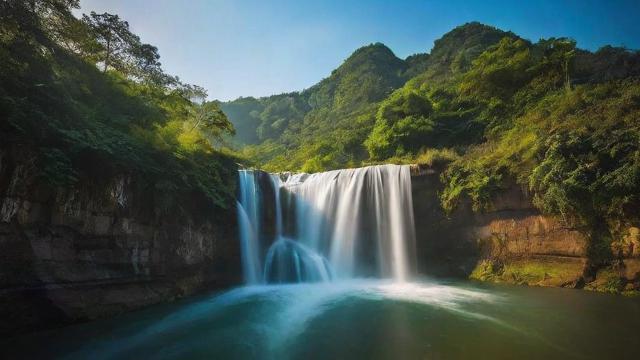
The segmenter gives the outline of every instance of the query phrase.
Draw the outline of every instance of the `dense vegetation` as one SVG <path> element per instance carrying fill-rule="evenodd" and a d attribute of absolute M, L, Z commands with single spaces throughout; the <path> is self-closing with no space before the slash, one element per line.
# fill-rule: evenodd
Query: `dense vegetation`
<path fill-rule="evenodd" d="M 235 140 L 242 150 L 246 158 L 267 169 L 317 171 L 336 168 L 358 166 L 365 162 L 384 161 L 390 157 L 405 157 L 416 149 L 404 148 L 408 145 L 417 146 L 418 150 L 428 144 L 421 136 L 430 126 L 424 115 L 431 111 L 429 102 L 420 101 L 424 97 L 413 90 L 401 94 L 396 90 L 408 83 L 440 83 L 469 68 L 471 60 L 504 37 L 516 37 L 512 34 L 476 23 L 471 23 L 454 30 L 436 42 L 431 54 L 416 54 L 404 60 L 398 58 L 383 44 L 377 43 L 358 49 L 337 69 L 327 78 L 307 90 L 257 99 L 242 98 L 220 105 L 238 131 Z M 390 134 L 384 121 L 394 121 L 395 131 L 405 134 L 404 144 L 388 143 Z M 447 138 L 464 142 L 468 124 L 459 124 L 452 120 L 447 123 L 460 132 L 448 134 Z M 441 134 L 451 129 L 438 129 Z M 440 117 L 448 117 L 444 110 Z M 446 139 L 439 139 L 442 144 L 447 143 Z M 399 116 L 403 119 L 396 124 Z"/>
<path fill-rule="evenodd" d="M 430 54 L 418 54 L 403 60 L 396 58 L 385 45 L 377 44 L 359 49 L 325 80 L 306 91 L 258 99 L 243 98 L 220 105 L 241 132 L 238 140 L 245 155 L 257 165 L 273 170 L 293 170 L 314 171 L 384 162 L 447 164 L 442 177 L 444 188 L 441 194 L 442 206 L 452 212 L 461 199 L 468 198 L 477 211 L 490 209 L 492 196 L 499 190 L 518 184 L 532 192 L 535 205 L 545 212 L 558 214 L 569 223 L 582 227 L 592 238 L 592 258 L 605 260 L 611 256 L 609 242 L 616 231 L 630 224 L 639 225 L 640 200 L 640 52 L 607 46 L 593 53 L 577 48 L 575 41 L 565 38 L 544 39 L 533 43 L 514 34 L 477 23 L 469 23 L 455 29 L 436 41 Z"/>
<path fill-rule="evenodd" d="M 207 92 L 163 72 L 157 47 L 142 42 L 117 15 L 92 13 L 76 19 L 70 11 L 78 6 L 77 0 L 0 1 L 0 133 L 3 150 L 27 148 L 35 152 L 34 167 L 53 186 L 71 185 L 82 180 L 97 181 L 120 175 L 136 176 L 138 186 L 152 187 L 166 196 L 164 207 L 171 210 L 172 198 L 195 193 L 224 208 L 232 203 L 236 159 L 222 146 L 228 140 L 238 149 L 244 162 L 270 170 L 318 171 L 376 163 L 421 163 L 442 167 L 442 206 L 452 212 L 462 199 L 468 199 L 477 211 L 490 209 L 494 193 L 515 184 L 529 189 L 537 207 L 584 229 L 594 240 L 590 249 L 594 259 L 608 260 L 611 239 L 620 228 L 640 223 L 640 52 L 607 46 L 595 52 L 580 50 L 571 38 L 542 39 L 534 43 L 507 32 L 474 22 L 458 27 L 436 41 L 431 52 L 400 59 L 379 42 L 358 49 L 331 75 L 307 90 L 257 99 L 248 97 L 222 103 L 205 101 Z"/>
<path fill-rule="evenodd" d="M 35 149 L 34 166 L 45 180 L 55 186 L 74 184 L 81 180 L 98 181 L 119 175 L 136 176 L 136 186 L 155 188 L 163 197 L 164 206 L 169 210 L 172 198 L 193 193 L 200 194 L 219 206 L 226 207 L 231 203 L 235 172 L 235 160 L 216 150 L 223 136 L 233 133 L 233 128 L 216 103 L 204 101 L 206 94 L 200 87 L 185 84 L 162 71 L 157 48 L 141 42 L 139 37 L 129 31 L 129 25 L 116 15 L 91 13 L 78 20 L 70 11 L 78 6 L 78 0 L 0 1 L 0 135 L 4 149 Z"/>
<path fill-rule="evenodd" d="M 285 169 L 289 170 L 320 171 L 324 169 L 358 165 L 367 156 L 363 143 L 374 123 L 377 104 L 405 82 L 424 62 L 424 57 L 417 57 L 409 62 L 399 59 L 384 45 L 377 43 L 359 49 L 328 77 L 312 87 L 299 93 L 282 94 L 260 99 L 243 98 L 220 105 L 238 130 L 237 142 L 245 146 L 242 150 L 247 159 L 253 160 L 264 168 L 274 170 Z"/>

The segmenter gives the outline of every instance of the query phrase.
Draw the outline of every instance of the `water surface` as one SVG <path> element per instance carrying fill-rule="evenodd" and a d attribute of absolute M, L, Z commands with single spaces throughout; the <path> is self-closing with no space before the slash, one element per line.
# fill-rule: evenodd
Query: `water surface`
<path fill-rule="evenodd" d="M 495 286 L 462 282 L 439 282 L 428 280 L 410 283 L 398 283 L 368 280 L 356 280 L 340 283 L 251 286 L 131 313 L 112 319 L 79 325 L 7 340 L 1 344 L 2 351 L 8 352 L 6 357 L 85 359 L 157 358 L 162 359 L 340 359 L 355 358 L 378 359 L 458 359 L 481 358 L 504 359 L 638 359 L 640 342 L 640 300 L 576 290 Z"/>

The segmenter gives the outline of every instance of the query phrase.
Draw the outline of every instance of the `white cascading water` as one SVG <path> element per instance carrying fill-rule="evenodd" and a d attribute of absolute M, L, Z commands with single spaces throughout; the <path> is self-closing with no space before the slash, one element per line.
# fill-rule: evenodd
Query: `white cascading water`
<path fill-rule="evenodd" d="M 258 171 L 241 170 L 238 212 L 244 275 L 247 283 L 326 281 L 336 278 L 372 277 L 391 278 L 397 281 L 406 281 L 414 268 L 413 250 L 415 241 L 410 172 L 409 166 L 382 165 L 362 168 L 339 170 L 313 174 L 270 174 L 270 181 L 265 183 L 273 189 L 275 233 L 270 240 L 264 240 L 264 206 L 269 203 L 261 186 L 258 177 L 265 174 Z"/>
<path fill-rule="evenodd" d="M 239 171 L 239 200 L 237 206 L 240 239 L 241 243 L 241 253 L 244 279 L 248 283 L 256 283 L 262 280 L 259 275 L 261 266 L 259 253 L 260 251 L 259 236 L 261 220 L 261 193 L 253 173 L 246 171 Z"/>

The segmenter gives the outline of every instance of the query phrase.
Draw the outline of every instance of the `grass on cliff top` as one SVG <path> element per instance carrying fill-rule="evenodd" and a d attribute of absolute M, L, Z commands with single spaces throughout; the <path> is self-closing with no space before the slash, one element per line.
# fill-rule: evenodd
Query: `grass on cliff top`
<path fill-rule="evenodd" d="M 396 156 L 380 161 L 369 161 L 363 162 L 363 165 L 396 164 L 415 164 L 428 167 L 443 166 L 452 162 L 460 158 L 460 156 L 454 149 L 446 148 L 425 148 L 417 155 L 407 154 L 400 156 Z"/>

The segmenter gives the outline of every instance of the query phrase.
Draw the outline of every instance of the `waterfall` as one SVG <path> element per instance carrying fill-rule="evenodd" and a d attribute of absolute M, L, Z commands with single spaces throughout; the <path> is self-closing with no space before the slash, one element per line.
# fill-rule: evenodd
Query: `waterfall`
<path fill-rule="evenodd" d="M 276 235 L 277 237 L 281 236 L 283 224 L 282 219 L 282 211 L 280 193 L 281 188 L 282 184 L 280 177 L 276 174 L 271 174 L 270 178 L 274 189 L 275 200 L 275 204 L 276 230 Z"/>
<path fill-rule="evenodd" d="M 406 281 L 411 274 L 416 262 L 413 258 L 415 241 L 410 171 L 408 166 L 383 165 L 352 169 L 346 169 L 313 174 L 270 174 L 270 182 L 258 182 L 260 171 L 240 170 L 240 185 L 238 211 L 244 274 L 247 283 L 322 281 L 360 277 L 392 278 L 397 281 Z M 273 236 L 260 236 L 268 233 L 263 216 L 266 208 L 272 208 L 275 231 Z M 261 189 L 268 185 L 272 189 Z"/>
<path fill-rule="evenodd" d="M 246 282 L 251 284 L 261 281 L 260 260 L 260 246 L 259 239 L 261 220 L 261 203 L 262 195 L 255 176 L 253 172 L 240 170 L 239 173 L 239 201 L 237 204 L 237 208 L 243 272 L 244 277 Z"/>

